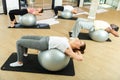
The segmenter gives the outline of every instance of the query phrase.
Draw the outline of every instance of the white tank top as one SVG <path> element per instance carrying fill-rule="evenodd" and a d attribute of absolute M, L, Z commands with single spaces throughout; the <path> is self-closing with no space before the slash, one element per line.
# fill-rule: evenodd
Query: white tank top
<path fill-rule="evenodd" d="M 69 41 L 66 37 L 60 37 L 54 36 L 50 36 L 49 39 L 49 45 L 48 49 L 56 48 L 63 52 L 65 52 L 65 50 L 69 47 L 70 47 L 68 40 Z"/>

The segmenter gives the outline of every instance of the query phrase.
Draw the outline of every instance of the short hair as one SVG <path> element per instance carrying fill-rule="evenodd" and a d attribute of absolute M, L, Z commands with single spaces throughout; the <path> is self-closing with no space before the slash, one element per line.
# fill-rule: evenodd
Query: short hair
<path fill-rule="evenodd" d="M 80 49 L 73 49 L 74 53 L 75 52 L 78 50 L 82 53 L 80 54 L 84 54 L 84 50 L 86 49 L 86 43 L 83 44 L 85 45 L 80 46 Z"/>
<path fill-rule="evenodd" d="M 43 7 L 40 12 L 39 10 L 39 13 L 43 13 L 44 9 L 43 11 Z"/>
<path fill-rule="evenodd" d="M 114 24 L 110 24 L 111 28 L 116 31 L 120 30 L 119 29 L 119 27 L 118 26 Z"/>
<path fill-rule="evenodd" d="M 86 43 L 83 44 L 85 45 L 80 46 L 80 50 L 81 54 L 84 54 L 84 50 L 86 49 Z"/>

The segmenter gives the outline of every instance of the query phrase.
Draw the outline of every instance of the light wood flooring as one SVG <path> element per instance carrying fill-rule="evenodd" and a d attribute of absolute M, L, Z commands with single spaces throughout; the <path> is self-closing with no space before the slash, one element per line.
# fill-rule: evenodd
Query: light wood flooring
<path fill-rule="evenodd" d="M 84 55 L 84 60 L 81 62 L 75 61 L 74 59 L 75 76 L 64 76 L 58 75 L 42 74 L 30 73 L 22 72 L 4 71 L 0 70 L 0 80 L 120 80 L 120 50 L 120 38 L 117 38 L 110 34 L 109 36 L 112 41 L 113 42 L 101 42 L 103 43 L 93 41 L 91 40 L 83 40 L 86 42 L 87 46 L 87 48 Z M 71 20 L 57 19 L 61 22 L 59 24 L 51 25 L 51 29 L 9 29 L 7 28 L 9 24 L 9 17 L 6 15 L 0 15 L 0 67 L 1 67 L 10 55 L 12 52 L 16 52 L 16 40 L 20 38 L 21 36 L 25 35 L 29 35 L 56 36 L 62 36 L 69 37 L 68 34 L 68 33 L 71 29 L 75 21 L 76 20 Z M 117 11 L 112 9 L 107 12 L 99 14 L 98 13 L 96 19 L 104 20 L 110 22 L 108 23 L 113 23 L 119 26 L 120 26 L 120 11 Z M 36 50 L 29 50 L 30 53 L 38 54 Z M 80 17 L 87 18 L 88 15 L 81 15 L 77 16 Z M 48 14 L 49 16 L 49 13 Z M 119 32 L 120 34 L 120 31 Z"/>

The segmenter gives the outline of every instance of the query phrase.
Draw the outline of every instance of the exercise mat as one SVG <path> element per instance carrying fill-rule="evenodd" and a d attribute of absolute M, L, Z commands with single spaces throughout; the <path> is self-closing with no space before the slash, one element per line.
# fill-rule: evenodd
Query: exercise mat
<path fill-rule="evenodd" d="M 74 68 L 73 60 L 71 58 L 69 64 L 63 69 L 59 71 L 49 71 L 45 69 L 39 64 L 37 54 L 30 54 L 26 57 L 23 58 L 24 65 L 21 67 L 14 67 L 14 68 L 9 66 L 9 64 L 16 61 L 17 57 L 17 53 L 13 52 L 15 53 L 12 53 L 6 61 L 1 68 L 1 70 L 10 71 L 24 72 L 37 73 L 46 74 L 59 75 L 70 76 L 74 76 L 75 75 Z"/>
<path fill-rule="evenodd" d="M 60 16 L 58 16 L 58 19 L 62 19 L 71 20 L 77 20 L 78 18 L 78 17 L 66 18 L 64 18 Z"/>
<path fill-rule="evenodd" d="M 50 25 L 45 23 L 35 24 L 37 25 L 31 26 L 24 26 L 18 23 L 14 25 L 16 26 L 12 28 L 21 28 L 25 29 L 23 28 L 30 29 L 50 29 Z M 10 28 L 10 27 L 9 26 L 9 28 Z"/>

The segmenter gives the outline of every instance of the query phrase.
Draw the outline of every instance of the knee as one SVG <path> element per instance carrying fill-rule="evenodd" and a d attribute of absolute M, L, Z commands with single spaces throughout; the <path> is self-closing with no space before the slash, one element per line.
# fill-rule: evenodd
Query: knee
<path fill-rule="evenodd" d="M 11 11 L 9 11 L 9 15 L 11 15 Z"/>
<path fill-rule="evenodd" d="M 81 18 L 79 18 L 75 21 L 78 22 L 82 21 L 81 20 Z"/>
<path fill-rule="evenodd" d="M 54 10 L 58 10 L 60 6 L 56 6 L 54 9 Z"/>
<path fill-rule="evenodd" d="M 21 41 L 20 39 L 16 41 L 16 44 L 17 46 L 20 45 Z"/>
<path fill-rule="evenodd" d="M 9 12 L 9 15 L 13 14 L 13 11 L 11 9 Z"/>
<path fill-rule="evenodd" d="M 23 39 L 27 36 L 22 36 L 21 39 Z"/>
<path fill-rule="evenodd" d="M 55 12 L 57 9 L 57 5 L 54 9 Z"/>

